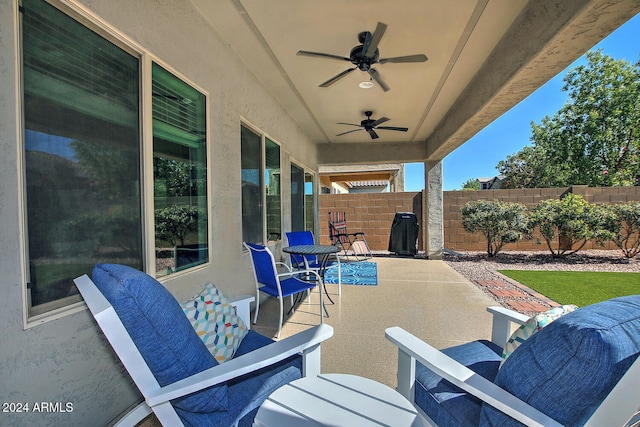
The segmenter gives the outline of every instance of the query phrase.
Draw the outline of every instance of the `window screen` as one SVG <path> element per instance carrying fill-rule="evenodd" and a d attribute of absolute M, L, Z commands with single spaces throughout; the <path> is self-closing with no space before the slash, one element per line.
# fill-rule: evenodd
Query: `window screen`
<path fill-rule="evenodd" d="M 143 269 L 141 209 L 139 100 L 140 75 L 138 59 L 42 0 L 23 0 L 22 24 L 24 101 L 24 157 L 26 184 L 26 212 L 28 243 L 30 315 L 42 313 L 81 300 L 71 279 L 85 273 L 90 274 L 95 263 L 116 262 Z"/>

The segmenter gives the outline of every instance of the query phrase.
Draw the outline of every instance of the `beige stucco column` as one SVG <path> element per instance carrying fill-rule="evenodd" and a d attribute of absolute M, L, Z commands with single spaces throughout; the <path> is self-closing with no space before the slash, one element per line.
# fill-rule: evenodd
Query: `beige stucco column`
<path fill-rule="evenodd" d="M 444 248 L 443 200 L 443 177 L 442 172 L 443 170 L 441 161 L 424 161 L 425 169 L 425 189 L 423 197 L 423 221 L 422 228 L 425 253 L 429 259 L 442 259 Z"/>

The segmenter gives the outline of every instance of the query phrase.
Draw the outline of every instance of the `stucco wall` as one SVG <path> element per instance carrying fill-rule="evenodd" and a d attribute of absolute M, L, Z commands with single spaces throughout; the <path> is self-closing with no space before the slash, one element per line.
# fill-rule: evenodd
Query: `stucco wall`
<path fill-rule="evenodd" d="M 19 93 L 17 71 L 17 1 L 0 0 L 0 164 L 0 336 L 0 402 L 71 402 L 74 412 L 45 414 L 0 414 L 0 426 L 103 426 L 138 399 L 138 394 L 86 310 L 25 329 L 23 321 L 24 251 L 22 223 L 19 132 Z M 83 0 L 85 6 L 138 45 L 209 93 L 211 142 L 209 149 L 211 204 L 212 208 L 210 266 L 167 279 L 165 284 L 180 301 L 198 293 L 202 284 L 212 281 L 228 295 L 253 294 L 255 290 L 248 257 L 242 252 L 240 148 L 240 125 L 243 118 L 283 145 L 283 171 L 288 171 L 291 159 L 309 168 L 315 168 L 317 151 L 281 105 L 276 102 L 252 72 L 240 61 L 231 48 L 197 12 L 190 2 L 174 2 L 146 0 Z M 286 219 L 289 182 L 288 174 L 284 173 L 282 185 Z"/>

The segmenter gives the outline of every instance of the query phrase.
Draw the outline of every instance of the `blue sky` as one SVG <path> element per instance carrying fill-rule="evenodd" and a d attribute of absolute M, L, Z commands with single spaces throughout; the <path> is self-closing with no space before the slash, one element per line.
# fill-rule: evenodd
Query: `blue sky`
<path fill-rule="evenodd" d="M 566 93 L 561 91 L 564 77 L 568 69 L 587 62 L 582 56 L 546 84 L 485 128 L 443 160 L 443 191 L 461 189 L 463 183 L 472 178 L 492 177 L 498 174 L 496 167 L 499 161 L 519 151 L 526 145 L 530 145 L 531 121 L 539 123 L 545 115 L 553 116 L 563 105 L 567 98 Z M 603 53 L 618 59 L 624 59 L 635 64 L 640 58 L 640 13 L 598 44 L 592 49 L 602 49 Z M 424 187 L 424 169 L 422 163 L 406 164 L 405 175 L 405 191 L 421 191 Z"/>

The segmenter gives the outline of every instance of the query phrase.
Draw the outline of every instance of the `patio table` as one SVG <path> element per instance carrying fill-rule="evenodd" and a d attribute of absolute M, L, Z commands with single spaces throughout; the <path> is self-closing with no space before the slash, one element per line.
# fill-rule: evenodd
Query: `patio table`
<path fill-rule="evenodd" d="M 413 405 L 399 393 L 388 386 L 366 378 L 345 374 L 323 374 L 316 377 L 307 377 L 292 382 L 278 389 L 268 397 L 257 412 L 253 427 L 298 427 L 315 426 L 350 427 L 354 426 L 363 427 L 371 426 L 418 427 L 423 426 L 422 419 Z"/>
<path fill-rule="evenodd" d="M 315 244 L 311 245 L 295 245 L 284 247 L 282 251 L 291 254 L 299 255 L 304 257 L 313 255 L 318 257 L 321 259 L 320 266 L 318 273 L 322 281 L 321 285 L 325 294 L 332 304 L 335 304 L 326 290 L 324 282 L 324 276 L 329 256 L 340 251 L 340 250 L 337 246 L 329 245 L 320 245 Z M 321 302 L 327 318 L 329 314 L 325 306 L 322 297 Z M 322 292 L 321 288 L 320 292 Z"/>

